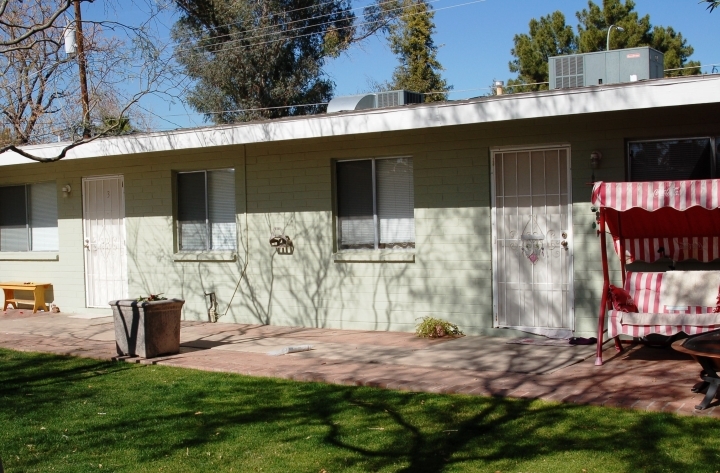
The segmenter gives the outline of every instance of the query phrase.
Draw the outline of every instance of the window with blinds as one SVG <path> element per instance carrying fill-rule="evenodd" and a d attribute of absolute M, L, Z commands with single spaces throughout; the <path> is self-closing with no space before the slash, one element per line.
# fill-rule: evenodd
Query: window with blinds
<path fill-rule="evenodd" d="M 59 247 L 58 228 L 57 189 L 55 181 L 42 183 L 0 187 L 0 251 L 58 251 Z"/>
<path fill-rule="evenodd" d="M 237 236 L 235 210 L 235 180 L 234 169 L 187 172 L 178 173 L 177 178 L 178 214 L 178 239 L 180 251 L 235 250 L 237 247 Z"/>
<path fill-rule="evenodd" d="M 648 181 L 710 179 L 718 176 L 717 167 L 718 163 L 716 138 L 704 137 L 697 138 L 645 141 L 634 141 L 628 143 L 628 152 L 629 176 L 631 181 Z"/>
<path fill-rule="evenodd" d="M 401 158 L 383 158 L 337 162 L 336 170 L 339 249 L 392 249 L 415 248 L 413 168 L 413 158 L 403 157 Z"/>

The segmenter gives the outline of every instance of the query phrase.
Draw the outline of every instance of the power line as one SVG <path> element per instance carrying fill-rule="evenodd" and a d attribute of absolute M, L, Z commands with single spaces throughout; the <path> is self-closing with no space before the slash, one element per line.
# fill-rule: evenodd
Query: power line
<path fill-rule="evenodd" d="M 720 66 L 720 62 L 716 64 L 709 64 L 693 66 L 688 66 L 679 68 L 665 69 L 664 72 L 668 72 L 681 70 L 694 69 L 711 67 Z"/>
<path fill-rule="evenodd" d="M 228 113 L 237 113 L 244 112 L 261 111 L 282 109 L 286 109 L 308 107 L 320 106 L 329 104 L 326 102 L 320 102 L 318 103 L 281 106 L 266 107 L 250 108 L 231 110 L 227 110 L 212 112 L 196 112 L 196 114 L 209 115 L 216 115 Z M 178 114 L 164 115 L 168 117 L 186 116 L 190 116 L 194 115 L 194 114 Z"/>
<path fill-rule="evenodd" d="M 298 8 L 281 12 L 282 13 L 286 14 L 313 8 L 316 8 L 324 6 L 328 4 L 335 3 L 335 0 L 331 0 L 318 4 L 305 7 Z M 242 23 L 242 20 L 237 22 L 230 23 L 223 25 L 206 28 L 209 30 L 215 30 L 232 26 Z M 368 5 L 351 9 L 345 10 L 345 12 L 357 10 L 366 8 L 373 4 L 368 4 Z M 259 17 L 258 20 L 266 19 L 270 17 L 270 15 Z M 185 33 L 179 37 L 190 36 L 192 33 Z M 384 4 L 382 2 L 378 4 Z"/>
<path fill-rule="evenodd" d="M 279 42 L 283 42 L 296 39 L 314 35 L 318 33 L 308 33 L 305 34 L 265 41 L 248 44 L 230 48 L 222 48 L 221 51 L 224 52 L 247 49 L 253 47 L 265 45 Z M 465 3 L 454 5 L 437 9 L 432 12 L 436 12 L 470 5 L 484 2 L 486 0 L 476 0 Z M 356 25 L 352 25 L 347 27 L 341 27 L 335 29 L 337 30 L 343 30 L 382 22 L 382 20 L 375 20 L 373 21 L 363 22 Z M 174 54 L 181 52 L 193 50 L 203 46 L 195 46 L 197 47 L 175 50 Z M 244 40 L 235 40 L 237 41 L 227 42 L 220 45 L 210 45 L 205 47 L 214 46 L 223 46 L 230 43 L 235 43 Z M 428 12 L 419 12 L 412 15 L 428 14 Z"/>
<path fill-rule="evenodd" d="M 327 21 L 320 24 L 303 26 L 299 28 L 291 28 L 285 31 L 272 31 L 268 33 L 228 41 L 217 44 L 212 44 L 203 46 L 199 44 L 193 45 L 192 47 L 183 49 L 176 49 L 175 52 L 182 52 L 202 47 L 207 48 L 215 46 L 224 46 L 244 41 L 260 38 L 274 34 L 285 34 L 309 28 L 324 26 L 335 23 L 335 21 Z M 368 24 L 380 23 L 385 20 L 375 20 L 372 21 L 336 28 L 336 30 L 342 30 Z M 246 30 L 245 33 L 252 33 L 257 31 L 266 30 L 270 28 L 275 28 L 279 25 L 272 25 L 264 27 Z M 287 23 L 286 24 L 298 23 L 320 18 L 331 15 L 327 14 Z M 388 10 L 390 12 L 412 8 L 416 5 L 410 5 Z M 378 4 L 397 3 L 392 0 L 389 0 Z M 442 0 L 430 0 L 427 4 L 435 3 Z M 307 35 L 292 36 L 292 39 L 307 36 Z M 192 40 L 180 44 L 193 44 Z M 227 34 L 219 37 L 231 36 L 234 34 Z M 346 12 L 353 10 L 344 10 Z M 215 38 L 208 38 L 214 40 Z"/>

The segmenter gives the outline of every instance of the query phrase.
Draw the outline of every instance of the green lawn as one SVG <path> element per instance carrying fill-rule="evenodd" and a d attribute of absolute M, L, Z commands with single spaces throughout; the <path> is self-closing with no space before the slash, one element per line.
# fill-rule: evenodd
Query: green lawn
<path fill-rule="evenodd" d="M 7 472 L 55 471 L 190 472 L 261 471 L 265 472 L 418 471 L 545 472 L 634 472 L 641 471 L 714 472 L 720 464 L 720 423 L 716 420 L 524 400 L 399 392 L 308 383 L 300 383 L 154 366 L 134 365 L 0 350 L 0 453 Z"/>

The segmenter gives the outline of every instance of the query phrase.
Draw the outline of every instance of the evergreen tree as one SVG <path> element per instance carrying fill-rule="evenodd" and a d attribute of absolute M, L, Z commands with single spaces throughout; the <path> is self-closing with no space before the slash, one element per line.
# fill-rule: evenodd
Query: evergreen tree
<path fill-rule="evenodd" d="M 434 13 L 429 5 L 423 0 L 403 0 L 400 5 L 401 11 L 397 21 L 389 27 L 389 39 L 391 51 L 398 56 L 400 64 L 394 71 L 392 81 L 387 87 L 391 89 L 403 89 L 422 93 L 435 92 L 425 95 L 425 102 L 443 101 L 447 99 L 447 93 L 452 87 L 448 85 L 446 80 L 441 77 L 442 66 L 437 59 L 437 47 L 434 43 L 432 36 L 435 30 Z"/>
<path fill-rule="evenodd" d="M 568 54 L 601 51 L 606 49 L 608 27 L 614 25 L 622 27 L 624 31 L 612 30 L 610 45 L 611 49 L 649 46 L 664 53 L 664 69 L 684 69 L 666 72 L 667 76 L 698 74 L 700 63 L 687 60 L 694 51 L 681 34 L 670 27 L 652 26 L 649 15 L 641 17 L 635 10 L 635 2 L 631 0 L 602 0 L 602 7 L 588 0 L 588 8 L 576 13 L 579 22 L 578 35 L 574 34 L 573 29 L 565 24 L 565 19 L 562 13 L 557 11 L 538 20 L 530 20 L 530 34 L 519 34 L 514 37 L 514 47 L 511 52 L 515 59 L 510 64 L 510 71 L 518 74 L 517 78 L 508 81 L 508 86 L 549 81 L 549 71 L 547 61 L 549 57 Z M 513 92 L 548 89 L 547 85 L 540 86 L 510 87 L 508 91 Z"/>
<path fill-rule="evenodd" d="M 181 16 L 174 26 L 173 35 L 177 45 L 175 50 L 176 56 L 188 75 L 197 82 L 185 98 L 195 110 L 206 114 L 206 118 L 216 123 L 229 123 L 254 119 L 317 113 L 323 107 L 317 104 L 305 107 L 286 108 L 294 105 L 315 104 L 328 101 L 332 94 L 333 84 L 321 71 L 327 57 L 346 47 L 352 37 L 354 15 L 350 10 L 349 0 L 324 1 L 320 0 L 175 0 L 181 11 Z"/>
<path fill-rule="evenodd" d="M 529 24 L 529 34 L 519 34 L 514 36 L 514 47 L 510 53 L 516 58 L 509 63 L 510 71 L 518 74 L 517 79 L 508 80 L 508 91 L 513 92 L 522 92 L 540 90 L 546 90 L 548 86 L 540 83 L 547 81 L 549 76 L 548 57 L 575 53 L 577 49 L 576 38 L 571 26 L 566 25 L 564 16 L 559 10 L 538 20 L 532 19 Z M 538 84 L 519 87 L 519 84 Z"/>
<path fill-rule="evenodd" d="M 687 44 L 681 33 L 675 31 L 672 27 L 651 26 L 649 14 L 641 18 L 634 10 L 636 3 L 632 0 L 626 0 L 624 4 L 619 0 L 604 0 L 602 8 L 591 1 L 588 2 L 588 8 L 577 13 L 577 17 L 580 22 L 578 29 L 579 35 L 578 40 L 579 52 L 591 52 L 605 50 L 607 41 L 607 29 L 612 25 L 621 26 L 625 31 L 614 30 L 610 37 L 610 49 L 627 48 L 643 46 L 649 46 L 664 53 L 664 69 L 677 69 L 668 71 L 666 75 L 671 76 L 699 74 L 699 69 L 692 66 L 700 66 L 699 62 L 687 60 L 693 52 L 693 48 Z"/>
<path fill-rule="evenodd" d="M 720 7 L 720 0 L 703 0 L 699 3 L 707 3 L 707 9 L 711 12 L 715 10 L 715 8 L 716 8 Z"/>

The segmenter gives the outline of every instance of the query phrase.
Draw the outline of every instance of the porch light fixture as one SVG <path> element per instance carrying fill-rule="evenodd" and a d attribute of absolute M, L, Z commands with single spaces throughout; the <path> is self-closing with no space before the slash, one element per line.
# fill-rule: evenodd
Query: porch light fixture
<path fill-rule="evenodd" d="M 68 184 L 66 184 L 66 185 L 62 187 L 63 198 L 66 198 L 70 196 L 72 190 L 70 185 Z"/>
<path fill-rule="evenodd" d="M 621 27 L 616 25 L 612 25 L 608 28 L 607 37 L 606 51 L 610 51 L 610 34 L 613 28 L 617 29 L 618 31 L 622 32 L 626 31 Z"/>
<path fill-rule="evenodd" d="M 593 151 L 590 156 L 590 168 L 594 170 L 598 168 L 602 159 L 602 153 L 598 151 Z"/>

